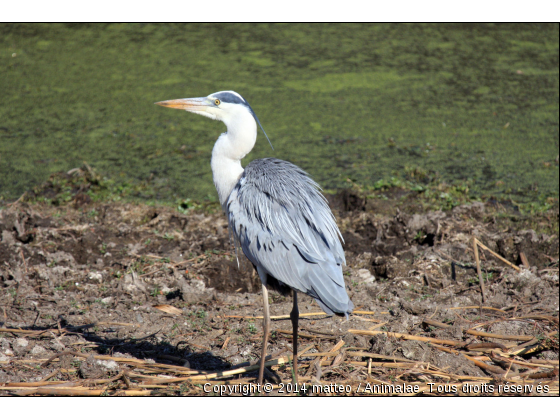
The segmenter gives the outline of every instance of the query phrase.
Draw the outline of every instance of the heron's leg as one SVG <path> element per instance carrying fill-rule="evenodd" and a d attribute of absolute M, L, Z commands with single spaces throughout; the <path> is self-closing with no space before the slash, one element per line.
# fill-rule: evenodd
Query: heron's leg
<path fill-rule="evenodd" d="M 259 370 L 258 383 L 262 385 L 264 373 L 268 339 L 270 328 L 270 318 L 268 296 L 268 291 L 265 285 L 262 284 L 263 299 L 264 303 L 263 324 L 263 340 Z"/>
<path fill-rule="evenodd" d="M 292 342 L 293 350 L 293 367 L 295 379 L 294 382 L 298 384 L 298 365 L 297 361 L 298 347 L 298 328 L 299 312 L 297 300 L 297 292 L 293 289 L 293 308 L 290 314 L 290 318 L 292 322 L 293 332 L 293 344 Z"/>

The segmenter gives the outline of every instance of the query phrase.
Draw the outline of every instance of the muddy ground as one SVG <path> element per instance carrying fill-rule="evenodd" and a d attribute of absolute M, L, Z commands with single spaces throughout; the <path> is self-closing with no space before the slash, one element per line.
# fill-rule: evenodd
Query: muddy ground
<path fill-rule="evenodd" d="M 200 381 L 184 381 L 187 371 L 222 372 L 244 363 L 256 363 L 260 354 L 262 335 L 261 320 L 252 318 L 262 315 L 260 283 L 250 264 L 230 246 L 226 220 L 219 209 L 212 212 L 192 211 L 186 214 L 171 208 L 124 203 L 81 200 L 79 194 L 62 207 L 20 201 L 0 209 L 0 394 L 96 395 L 157 394 L 206 395 Z M 299 374 L 304 382 L 353 384 L 352 390 L 333 394 L 358 394 L 357 383 L 492 383 L 547 383 L 551 394 L 558 394 L 558 315 L 559 299 L 558 246 L 558 206 L 542 214 L 527 216 L 495 202 L 467 204 L 445 212 L 424 210 L 414 194 L 392 189 L 381 197 L 366 199 L 348 190 L 328 198 L 344 235 L 347 265 L 344 269 L 347 287 L 357 312 L 348 319 L 305 314 L 321 312 L 312 298 L 300 294 L 299 307 L 301 313 L 299 350 L 307 348 L 306 353 L 337 351 L 329 357 L 301 357 Z M 290 320 L 274 320 L 268 353 L 278 357 L 291 354 Z M 522 268 L 518 271 L 482 249 L 480 255 L 486 298 L 481 309 L 481 289 L 477 275 L 472 242 L 473 236 L 511 263 Z M 291 383 L 290 364 L 272 366 L 267 380 L 273 383 Z M 291 300 L 271 292 L 271 315 L 289 315 Z M 256 383 L 255 370 L 221 379 L 236 383 Z M 444 341 L 407 340 L 390 332 Z M 472 335 L 472 329 L 498 336 Z M 462 394 L 461 388 L 440 393 Z M 485 390 L 477 394 L 505 393 Z M 370 331 L 374 336 L 349 330 Z M 301 393 L 332 393 L 328 390 Z M 165 382 L 170 377 L 183 380 Z"/>

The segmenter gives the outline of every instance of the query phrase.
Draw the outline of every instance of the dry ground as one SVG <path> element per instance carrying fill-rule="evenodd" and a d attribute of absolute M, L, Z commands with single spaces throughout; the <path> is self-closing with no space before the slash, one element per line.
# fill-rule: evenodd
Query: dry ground
<path fill-rule="evenodd" d="M 239 264 L 228 239 L 227 222 L 220 212 L 182 214 L 172 209 L 120 203 L 87 203 L 75 201 L 61 207 L 17 203 L 0 210 L 0 395 L 206 395 L 204 384 L 254 384 L 262 337 L 260 283 L 249 263 L 239 255 Z M 410 392 L 421 394 L 558 394 L 558 208 L 533 217 L 524 217 L 512 210 L 475 202 L 446 212 L 428 212 L 396 193 L 392 198 L 365 200 L 347 191 L 330 198 L 344 236 L 348 266 L 344 268 L 348 290 L 357 310 L 348 320 L 321 315 L 319 307 L 308 296 L 300 296 L 300 378 L 302 383 L 350 385 L 345 389 L 319 388 L 298 389 L 298 394 L 378 394 Z M 291 325 L 288 316 L 292 301 L 272 293 L 271 308 L 273 320 L 268 381 L 274 385 L 272 394 L 291 395 Z M 512 264 L 505 263 L 479 247 L 485 294 L 483 305 L 472 244 L 473 237 Z M 372 388 L 372 384 L 417 385 L 415 389 Z M 507 388 L 507 384 L 522 385 L 526 388 Z"/>

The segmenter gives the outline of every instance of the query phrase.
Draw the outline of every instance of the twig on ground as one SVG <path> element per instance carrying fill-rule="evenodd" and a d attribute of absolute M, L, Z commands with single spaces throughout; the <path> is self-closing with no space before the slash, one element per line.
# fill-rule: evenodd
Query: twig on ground
<path fill-rule="evenodd" d="M 513 268 L 518 271 L 522 270 L 517 266 L 513 264 L 493 251 L 485 245 L 475 238 L 474 239 L 474 240 L 478 246 L 479 246 L 490 253 L 491 254 L 512 268 Z"/>
<path fill-rule="evenodd" d="M 484 279 L 483 279 L 480 265 L 480 261 L 479 256 L 477 244 L 478 243 L 477 239 L 474 237 L 472 238 L 474 254 L 476 264 L 477 274 L 478 275 L 481 292 L 481 301 L 484 302 L 486 301 L 486 296 L 484 284 Z M 482 309 L 482 304 L 481 307 Z"/>

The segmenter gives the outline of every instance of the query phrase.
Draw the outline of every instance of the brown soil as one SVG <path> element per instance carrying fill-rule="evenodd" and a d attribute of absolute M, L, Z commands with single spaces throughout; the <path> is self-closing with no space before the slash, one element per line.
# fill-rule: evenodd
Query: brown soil
<path fill-rule="evenodd" d="M 179 378 L 186 371 L 222 372 L 245 362 L 256 363 L 260 354 L 262 335 L 261 320 L 249 318 L 262 315 L 261 285 L 250 264 L 230 246 L 226 221 L 222 213 L 185 215 L 168 208 L 118 203 L 75 202 L 63 207 L 32 205 L 19 202 L 0 211 L 0 395 L 13 394 L 86 395 L 86 391 L 111 394 L 142 392 L 152 394 L 206 394 L 199 381 L 165 382 L 169 375 Z M 299 375 L 309 383 L 354 384 L 351 393 L 359 393 L 357 383 L 453 383 L 547 383 L 551 393 L 558 393 L 558 208 L 531 218 L 479 203 L 457 207 L 447 212 L 426 212 L 413 200 L 402 200 L 397 191 L 386 200 L 365 200 L 347 191 L 330 198 L 344 237 L 348 266 L 344 269 L 349 294 L 359 312 L 346 319 L 305 314 L 300 322 L 300 350 L 311 346 L 306 352 L 328 352 L 335 346 L 336 356 L 325 356 L 320 366 L 312 357 L 301 357 Z M 517 271 L 485 251 L 479 251 L 487 295 L 483 310 L 471 240 L 473 236 L 510 262 L 520 265 L 525 254 L 530 266 Z M 291 327 L 289 319 L 274 320 L 268 352 L 276 357 L 291 354 Z M 271 315 L 288 315 L 291 309 L 291 300 L 271 293 Z M 292 380 L 289 365 L 272 366 L 269 381 L 288 383 Z M 406 340 L 389 332 L 460 342 L 455 345 Z M 301 314 L 321 312 L 311 297 L 299 296 Z M 231 383 L 255 383 L 255 371 L 226 378 Z M 502 338 L 473 335 L 468 329 L 496 334 Z M 349 330 L 382 331 L 372 337 Z M 55 391 L 42 381 L 68 385 Z M 484 348 L 476 348 L 478 343 L 495 343 Z M 455 394 L 464 392 L 459 389 L 439 393 Z M 530 336 L 517 340 L 505 336 Z"/>

